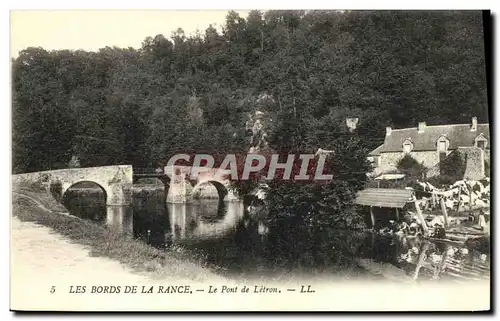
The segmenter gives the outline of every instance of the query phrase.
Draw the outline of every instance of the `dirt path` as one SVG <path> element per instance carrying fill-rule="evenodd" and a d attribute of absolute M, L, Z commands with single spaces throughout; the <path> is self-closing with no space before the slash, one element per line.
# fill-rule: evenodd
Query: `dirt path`
<path fill-rule="evenodd" d="M 165 305 L 165 295 L 158 294 L 153 297 L 141 294 L 142 287 L 155 286 L 155 290 L 160 285 L 181 285 L 195 287 L 205 287 L 203 283 L 187 280 L 174 274 L 161 279 L 152 279 L 150 274 L 146 272 L 142 273 L 133 271 L 117 261 L 104 257 L 91 257 L 89 248 L 79 244 L 73 243 L 68 239 L 47 227 L 30 222 L 23 222 L 16 217 L 11 217 L 10 250 L 10 309 L 15 310 L 42 311 L 114 311 L 163 310 Z M 175 308 L 194 309 L 192 298 L 185 294 L 169 295 L 169 303 L 173 303 Z M 121 287 L 120 293 L 98 293 L 92 292 L 92 287 Z M 41 209 L 49 211 L 41 202 L 29 196 L 20 194 L 32 201 Z M 137 294 L 128 294 L 124 293 L 125 286 L 137 286 Z M 186 267 L 181 265 L 177 268 L 181 270 Z M 78 285 L 80 293 L 75 293 Z M 85 286 L 85 293 L 81 292 Z"/>
<path fill-rule="evenodd" d="M 27 298 L 25 289 L 31 285 L 57 280 L 57 282 L 74 281 L 76 276 L 83 276 L 90 278 L 94 284 L 111 280 L 118 279 L 124 282 L 145 282 L 146 277 L 135 274 L 130 271 L 123 265 L 116 261 L 102 257 L 89 257 L 90 250 L 83 246 L 72 242 L 48 228 L 31 222 L 22 222 L 16 217 L 11 217 L 10 257 L 11 267 L 11 295 L 13 299 L 17 296 Z M 51 211 L 35 198 L 21 193 L 16 193 L 32 201 L 40 208 L 46 211 Z M 54 284 L 43 285 L 47 291 L 51 289 Z M 62 212 L 58 214 L 66 214 Z"/>
<path fill-rule="evenodd" d="M 11 304 L 14 306 L 18 299 L 25 302 L 31 301 L 30 297 L 35 295 L 40 291 L 44 291 L 47 296 L 52 286 L 56 286 L 56 291 L 69 290 L 57 288 L 59 284 L 73 284 L 78 285 L 78 280 L 91 280 L 93 284 L 110 284 L 110 280 L 120 280 L 120 283 L 130 284 L 147 282 L 146 277 L 135 274 L 128 270 L 118 262 L 102 257 L 89 257 L 89 250 L 83 246 L 71 243 L 63 237 L 53 233 L 51 229 L 29 222 L 22 222 L 14 216 L 11 221 Z M 31 288 L 36 291 L 26 291 Z"/>

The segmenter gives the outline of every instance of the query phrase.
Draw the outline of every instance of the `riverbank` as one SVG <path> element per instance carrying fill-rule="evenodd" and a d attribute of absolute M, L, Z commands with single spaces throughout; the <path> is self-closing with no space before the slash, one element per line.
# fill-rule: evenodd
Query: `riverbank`
<path fill-rule="evenodd" d="M 111 259 L 122 265 L 134 273 L 152 279 L 165 279 L 195 281 L 216 280 L 223 279 L 195 260 L 173 249 L 165 251 L 153 248 L 142 242 L 93 222 L 69 215 L 65 212 L 60 210 L 56 201 L 51 201 L 51 196 L 45 193 L 31 191 L 28 196 L 24 191 L 13 192 L 13 205 L 12 209 L 13 217 L 12 234 L 18 233 L 15 228 L 30 226 L 47 228 L 46 234 L 58 234 L 56 243 L 63 247 L 69 244 L 77 244 L 81 246 L 80 251 L 75 250 L 75 254 L 80 255 L 83 250 L 88 257 Z M 24 247 L 23 239 L 34 238 L 27 243 L 34 244 L 38 243 L 39 231 L 34 228 L 28 231 L 22 230 L 22 239 L 13 237 L 11 247 L 17 248 Z M 47 252 L 42 261 L 51 261 L 51 254 Z M 28 247 L 25 251 L 37 253 Z M 57 270 L 59 263 L 52 267 Z M 21 244 L 15 243 L 21 239 Z"/>
<path fill-rule="evenodd" d="M 466 310 L 488 309 L 488 282 L 472 285 L 468 292 L 481 293 L 472 300 L 467 297 L 454 297 L 453 302 L 448 299 L 450 294 L 463 291 L 463 284 L 458 288 L 428 284 L 424 286 L 415 282 L 402 283 L 400 279 L 392 278 L 381 287 L 384 277 L 365 281 L 357 278 L 351 279 L 350 274 L 316 275 L 295 273 L 270 280 L 256 279 L 249 277 L 235 279 L 222 277 L 181 253 L 157 250 L 143 243 L 113 232 L 102 226 L 61 212 L 57 214 L 49 208 L 58 206 L 57 202 L 53 203 L 50 195 L 33 192 L 28 196 L 17 193 L 13 197 L 13 215 L 11 222 L 11 310 L 101 311 L 190 311 L 279 310 L 283 311 L 311 309 L 318 310 L 429 310 L 468 309 Z M 246 294 L 208 293 L 210 286 L 232 288 L 238 286 L 240 291 L 244 286 L 275 288 L 283 293 L 256 293 Z M 167 294 L 158 292 L 159 286 L 190 286 L 192 293 Z M 119 294 L 96 294 L 91 292 L 93 287 L 122 287 Z M 124 293 L 125 286 L 138 286 L 138 294 Z M 303 285 L 310 286 L 314 292 L 301 293 Z M 77 286 L 86 287 L 86 293 L 75 293 Z M 426 299 L 416 302 L 406 298 L 415 296 Z M 154 293 L 143 292 L 143 287 L 147 288 L 154 286 Z M 356 296 L 358 300 L 345 299 Z M 291 299 L 297 304 L 289 305 Z M 50 292 L 55 285 L 55 293 Z M 296 289 L 292 293 L 286 289 Z M 392 270 L 385 273 L 395 274 Z"/>

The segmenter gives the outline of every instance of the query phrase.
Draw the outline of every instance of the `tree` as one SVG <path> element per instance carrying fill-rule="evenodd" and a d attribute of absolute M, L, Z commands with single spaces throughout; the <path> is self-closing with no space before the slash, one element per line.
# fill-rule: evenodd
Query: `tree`
<path fill-rule="evenodd" d="M 420 179 L 425 172 L 427 168 L 422 164 L 424 163 L 420 163 L 408 154 L 407 154 L 399 160 L 396 167 L 398 171 L 406 175 L 407 177 L 412 178 Z"/>

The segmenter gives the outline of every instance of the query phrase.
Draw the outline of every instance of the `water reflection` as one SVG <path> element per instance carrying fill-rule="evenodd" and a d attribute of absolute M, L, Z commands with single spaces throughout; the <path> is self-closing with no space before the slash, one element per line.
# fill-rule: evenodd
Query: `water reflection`
<path fill-rule="evenodd" d="M 457 282 L 475 280 L 486 280 L 490 278 L 490 258 L 489 249 L 483 248 L 473 248 L 465 244 L 451 243 L 444 241 L 429 241 L 422 238 L 410 237 L 383 237 L 370 233 L 371 242 L 370 251 L 361 251 L 357 254 L 359 264 L 372 273 L 381 275 L 387 278 L 398 278 L 402 280 L 409 279 L 422 281 L 435 280 L 451 280 Z"/>
<path fill-rule="evenodd" d="M 428 241 L 417 237 L 397 236 L 387 237 L 368 232 L 328 229 L 307 236 L 293 235 L 294 229 L 287 223 L 272 227 L 264 238 L 259 233 L 259 222 L 245 210 L 242 202 L 220 202 L 212 200 L 203 200 L 190 204 L 167 204 L 163 193 L 148 192 L 147 194 L 135 193 L 131 207 L 106 206 L 104 198 L 100 197 L 74 194 L 63 201 L 72 214 L 117 229 L 158 248 L 164 248 L 174 243 L 181 244 L 186 250 L 203 254 L 205 263 L 227 274 L 240 277 L 244 275 L 281 275 L 290 271 L 298 272 L 317 271 L 324 273 L 345 273 L 353 269 L 366 276 L 409 281 L 434 280 L 452 280 L 457 281 L 490 279 L 490 259 L 489 242 L 479 240 L 460 245 L 441 242 Z"/>
<path fill-rule="evenodd" d="M 204 200 L 189 204 L 167 204 L 170 224 L 170 229 L 172 240 L 187 239 L 201 239 L 221 237 L 235 231 L 237 224 L 243 216 L 244 212 L 244 207 L 242 202 L 230 202 L 226 203 L 212 200 Z"/>
<path fill-rule="evenodd" d="M 99 189 L 76 189 L 70 188 L 64 195 L 63 199 L 61 201 L 63 205 L 67 208 L 70 213 L 81 218 L 93 221 L 99 223 L 105 223 L 107 219 L 106 199 L 104 193 Z"/>
<path fill-rule="evenodd" d="M 133 221 L 133 212 L 132 207 L 128 206 L 106 206 L 106 225 L 112 229 L 128 235 L 132 236 L 134 231 L 133 226 L 134 226 Z"/>
<path fill-rule="evenodd" d="M 100 189 L 90 188 L 71 188 L 66 192 L 62 201 L 63 205 L 74 215 L 84 219 L 90 220 L 102 224 L 106 224 L 112 229 L 128 235 L 134 235 L 134 227 L 133 210 L 131 206 L 107 206 L 104 194 Z"/>

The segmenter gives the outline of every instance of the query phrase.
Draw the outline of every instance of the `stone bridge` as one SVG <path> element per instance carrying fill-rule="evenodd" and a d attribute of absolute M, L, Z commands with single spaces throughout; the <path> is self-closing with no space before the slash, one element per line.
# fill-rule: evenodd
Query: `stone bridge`
<path fill-rule="evenodd" d="M 229 176 L 231 172 L 228 170 L 222 170 L 217 168 L 182 166 L 175 165 L 173 166 L 166 166 L 164 169 L 164 174 L 170 178 L 169 188 L 165 190 L 167 203 L 189 203 L 194 200 L 193 196 L 196 195 L 196 191 L 205 184 L 212 184 L 217 190 L 220 199 L 226 201 L 234 201 L 239 200 L 237 196 L 230 188 L 230 181 Z"/>
<path fill-rule="evenodd" d="M 49 192 L 54 193 L 54 189 L 58 189 L 56 192 L 61 199 L 69 188 L 79 183 L 87 182 L 96 184 L 104 191 L 107 205 L 112 206 L 130 205 L 132 198 L 132 185 L 136 177 L 154 177 L 160 179 L 165 185 L 166 202 L 171 203 L 189 203 L 193 201 L 193 196 L 199 188 L 205 184 L 210 183 L 217 189 L 220 199 L 226 201 L 238 200 L 238 198 L 229 187 L 230 183 L 229 177 L 230 171 L 203 167 L 183 166 L 166 166 L 163 173 L 135 174 L 131 165 L 115 165 L 109 166 L 82 168 L 74 168 L 28 173 L 13 175 L 13 183 L 28 182 L 33 183 L 37 182 L 43 184 Z M 195 172 L 199 172 L 195 178 Z"/>
<path fill-rule="evenodd" d="M 28 173 L 13 175 L 13 183 L 40 183 L 44 185 L 49 192 L 54 192 L 55 187 L 59 186 L 58 195 L 61 199 L 69 188 L 79 183 L 88 182 L 96 184 L 104 191 L 106 199 L 106 204 L 110 206 L 117 206 L 130 205 L 132 193 L 133 171 L 131 165 L 117 165 L 113 166 L 109 166 L 82 168 L 74 168 Z"/>

